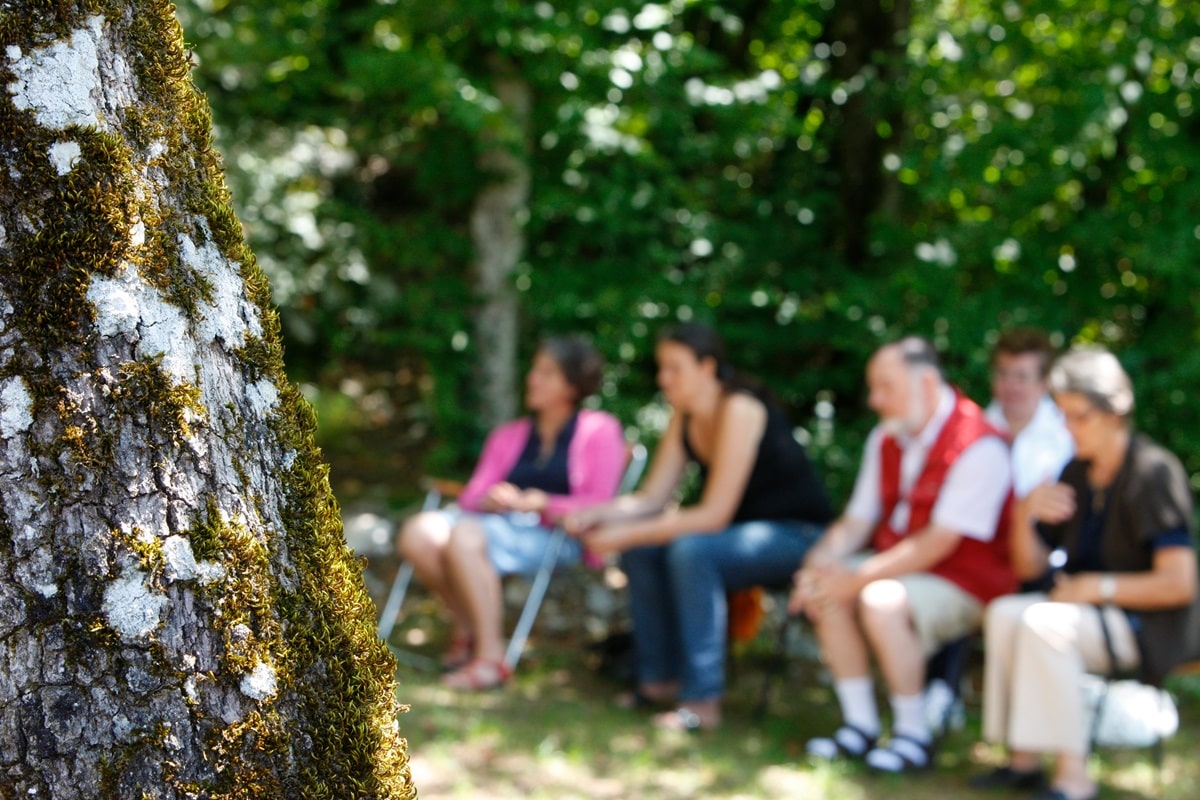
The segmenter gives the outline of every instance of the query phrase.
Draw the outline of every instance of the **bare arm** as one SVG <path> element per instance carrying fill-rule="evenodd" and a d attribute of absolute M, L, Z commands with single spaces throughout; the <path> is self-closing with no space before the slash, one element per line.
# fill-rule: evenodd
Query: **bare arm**
<path fill-rule="evenodd" d="M 927 571 L 951 554 L 962 538 L 962 533 L 936 523 L 931 523 L 919 531 L 905 536 L 891 548 L 873 555 L 860 565 L 856 573 L 863 586 L 875 580 L 897 577 L 902 575 Z"/>
<path fill-rule="evenodd" d="M 588 545 L 602 552 L 622 550 L 635 546 L 665 543 L 684 534 L 712 533 L 723 529 L 729 525 L 740 501 L 756 457 L 758 445 L 766 424 L 766 409 L 760 401 L 746 395 L 736 394 L 727 398 L 721 405 L 713 434 L 714 439 L 710 467 L 702 496 L 696 505 L 680 509 L 669 509 L 649 517 L 620 524 L 607 525 L 586 538 Z M 682 459 L 682 433 L 680 429 L 678 443 Z M 646 490 L 652 491 L 656 488 L 652 483 Z"/>
<path fill-rule="evenodd" d="M 789 609 L 793 614 L 805 609 L 812 615 L 828 602 L 845 603 L 852 602 L 866 585 L 874 581 L 913 573 L 926 571 L 951 554 L 962 538 L 962 533 L 932 522 L 924 528 L 906 536 L 892 547 L 869 557 L 854 570 L 848 569 L 840 560 L 815 564 L 807 561 L 805 566 L 797 575 L 796 587 L 789 602 Z"/>
<path fill-rule="evenodd" d="M 818 598 L 818 575 L 841 564 L 846 557 L 862 549 L 867 543 L 874 527 L 874 523 L 844 514 L 829 526 L 815 545 L 809 551 L 802 566 L 794 575 L 794 586 L 788 602 L 789 613 L 796 614 L 811 608 Z"/>
<path fill-rule="evenodd" d="M 848 556 L 864 548 L 868 543 L 875 523 L 848 516 L 844 514 L 829 526 L 819 540 L 809 552 L 805 559 L 805 567 L 817 567 L 839 562 Z"/>
<path fill-rule="evenodd" d="M 570 512 L 563 519 L 564 528 L 574 535 L 581 535 L 600 525 L 617 523 L 641 518 L 661 513 L 672 499 L 682 477 L 687 464 L 687 458 L 682 441 L 682 418 L 678 415 L 673 415 L 666 430 L 655 449 L 647 475 L 638 491 L 617 497 L 607 502 Z"/>
<path fill-rule="evenodd" d="M 1073 491 L 1067 484 L 1046 482 L 1036 487 L 1025 497 L 1015 504 L 1013 516 L 1010 525 L 1010 557 L 1013 569 L 1020 579 L 1029 580 L 1040 578 L 1046 571 L 1048 565 L 1049 549 L 1038 535 L 1035 526 L 1040 521 L 1052 524 L 1060 524 L 1075 514 L 1075 500 Z"/>
<path fill-rule="evenodd" d="M 1156 549 L 1151 569 L 1147 571 L 1122 573 L 1113 573 L 1115 593 L 1109 602 L 1131 610 L 1150 610 L 1180 607 L 1191 602 L 1197 590 L 1197 565 L 1195 553 L 1189 546 L 1173 546 Z M 1049 596 L 1054 601 L 1099 604 L 1105 602 L 1100 586 L 1105 573 L 1080 573 L 1072 576 L 1061 576 Z"/>

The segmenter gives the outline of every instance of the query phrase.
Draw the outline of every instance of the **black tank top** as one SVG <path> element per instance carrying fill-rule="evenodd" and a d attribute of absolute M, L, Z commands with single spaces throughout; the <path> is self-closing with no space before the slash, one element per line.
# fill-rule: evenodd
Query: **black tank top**
<path fill-rule="evenodd" d="M 734 517 L 735 522 L 755 520 L 802 521 L 824 524 L 833 519 L 833 511 L 825 489 L 803 447 L 794 437 L 791 424 L 781 409 L 762 396 L 747 392 L 766 407 L 767 419 L 757 450 L 753 467 Z M 707 482 L 708 466 L 698 458 L 688 438 L 686 417 L 683 428 L 683 443 L 687 456 L 699 466 L 701 483 Z"/>

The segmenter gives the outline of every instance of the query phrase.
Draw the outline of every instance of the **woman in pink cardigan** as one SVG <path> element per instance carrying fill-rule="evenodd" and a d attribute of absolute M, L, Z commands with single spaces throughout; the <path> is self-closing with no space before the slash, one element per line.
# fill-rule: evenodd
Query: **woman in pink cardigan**
<path fill-rule="evenodd" d="M 609 413 L 580 408 L 580 403 L 599 388 L 603 361 L 591 346 L 576 338 L 549 338 L 541 343 L 526 379 L 525 404 L 531 415 L 501 425 L 489 435 L 476 468 L 460 496 L 458 511 L 443 510 L 419 513 L 404 525 L 399 542 L 401 556 L 413 564 L 415 577 L 444 601 L 453 619 L 453 634 L 442 664 L 450 670 L 441 681 L 452 688 L 482 690 L 505 684 L 511 674 L 503 658 L 501 575 L 534 573 L 540 564 L 554 525 L 567 512 L 610 499 L 616 491 L 626 460 L 626 447 L 620 423 Z M 579 542 L 568 538 L 560 551 L 559 564 L 578 561 L 584 552 Z"/>

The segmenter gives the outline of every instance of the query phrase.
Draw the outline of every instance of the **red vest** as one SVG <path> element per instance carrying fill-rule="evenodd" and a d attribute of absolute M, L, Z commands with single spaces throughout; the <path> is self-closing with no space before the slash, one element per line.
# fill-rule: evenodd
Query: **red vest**
<path fill-rule="evenodd" d="M 900 500 L 900 469 L 902 450 L 893 437 L 887 435 L 881 443 L 881 483 L 882 515 L 873 537 L 872 546 L 878 551 L 884 551 L 899 542 L 905 534 L 920 530 L 928 524 L 935 504 L 950 467 L 967 447 L 983 437 L 991 435 L 1003 438 L 987 421 L 981 409 L 969 399 L 959 394 L 954 408 L 928 453 L 926 461 L 908 496 L 909 512 L 907 531 L 894 531 L 891 526 L 892 513 Z M 1010 490 L 1002 508 L 993 540 L 986 542 L 964 535 L 954 550 L 944 559 L 928 570 L 956 584 L 985 603 L 998 596 L 1013 592 L 1016 588 L 1015 574 L 1011 566 L 1008 549 L 1009 528 L 1012 494 Z"/>

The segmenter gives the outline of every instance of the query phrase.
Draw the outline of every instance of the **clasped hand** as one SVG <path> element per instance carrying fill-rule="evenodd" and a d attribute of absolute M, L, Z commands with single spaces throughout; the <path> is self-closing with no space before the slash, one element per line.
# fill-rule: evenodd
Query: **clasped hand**
<path fill-rule="evenodd" d="M 531 489 L 523 490 L 511 483 L 501 482 L 492 486 L 485 495 L 482 504 L 485 510 L 495 512 L 540 512 L 545 508 L 547 499 L 546 493 L 537 489 Z"/>
<path fill-rule="evenodd" d="M 593 509 L 582 509 L 566 514 L 561 523 L 568 534 L 582 541 L 588 550 L 600 556 L 604 556 L 620 552 L 636 544 L 631 527 L 627 524 L 605 522 L 603 513 Z"/>
<path fill-rule="evenodd" d="M 804 613 L 811 619 L 817 620 L 828 609 L 836 605 L 842 605 L 852 602 L 861 590 L 861 583 L 857 574 L 838 561 L 817 566 L 805 566 L 796 573 L 795 584 L 789 600 L 789 611 L 793 614 Z"/>

